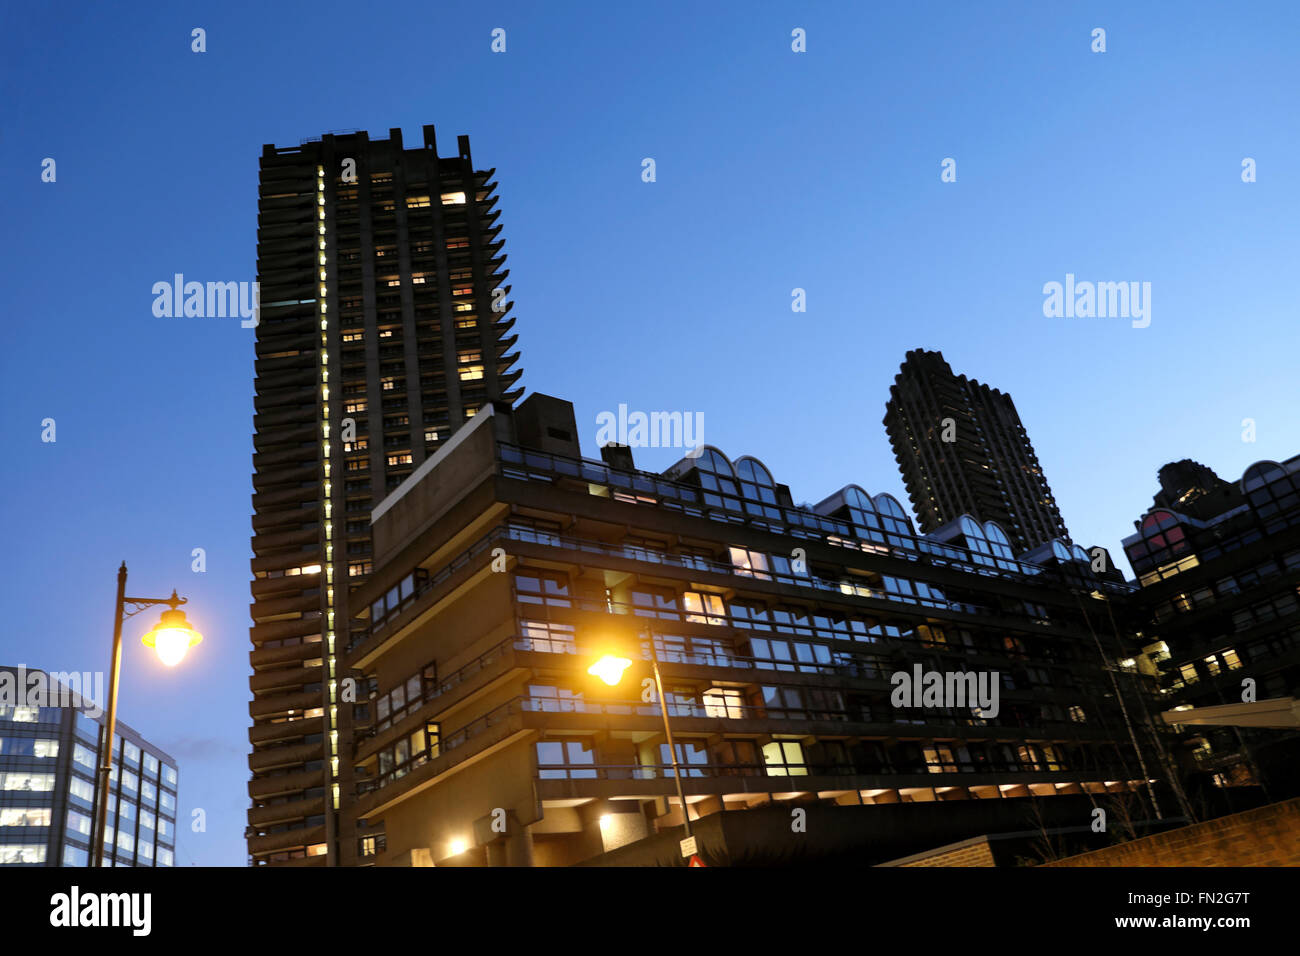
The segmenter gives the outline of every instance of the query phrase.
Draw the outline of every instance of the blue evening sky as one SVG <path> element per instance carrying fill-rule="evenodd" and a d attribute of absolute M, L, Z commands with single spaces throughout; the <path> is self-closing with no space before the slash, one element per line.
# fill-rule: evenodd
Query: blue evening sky
<path fill-rule="evenodd" d="M 134 595 L 186 594 L 206 642 L 169 674 L 139 646 L 145 615 L 128 626 L 120 716 L 181 762 L 180 864 L 243 865 L 246 788 L 253 333 L 234 319 L 154 318 L 150 286 L 179 272 L 200 282 L 254 279 L 258 156 L 265 142 L 289 145 L 331 129 L 438 129 L 444 155 L 467 133 L 479 167 L 496 167 L 526 387 L 575 401 L 586 451 L 594 456 L 597 413 L 628 408 L 704 412 L 707 442 L 762 458 L 798 499 L 815 501 L 850 482 L 905 497 L 881 422 L 888 388 L 907 349 L 940 348 L 956 369 L 1012 394 L 1075 539 L 1113 548 L 1150 503 L 1161 463 L 1192 456 L 1233 480 L 1253 461 L 1300 453 L 1295 362 L 1300 155 L 1294 96 L 1300 84 L 1295 4 L 963 3 L 95 3 L 7 4 L 0 18 L 2 233 L 4 516 L 10 544 L 0 662 L 66 670 L 104 669 L 108 660 L 115 567 L 125 557 Z M 1151 282 L 1152 320 L 1044 318 L 1042 286 L 1069 273 L 1082 280 Z M 657 448 L 637 454 L 643 467 L 666 468 L 678 454 Z M 207 30 L 207 53 L 191 53 L 191 28 Z M 1090 52 L 1093 27 L 1107 29 L 1107 52 Z M 939 181 L 944 157 L 957 159 L 957 182 Z M 1257 160 L 1258 182 L 1241 182 L 1242 158 Z M 507 30 L 506 53 L 490 52 L 492 28 Z M 807 53 L 791 52 L 793 28 L 807 30 Z M 194 547 L 206 548 L 207 572 L 190 571 Z M 791 312 L 792 289 L 806 289 L 807 312 Z M 57 160 L 57 182 L 40 181 L 45 157 Z M 56 419 L 57 442 L 40 441 L 44 418 Z M 657 182 L 641 181 L 644 157 L 656 160 Z M 207 812 L 207 832 L 191 832 L 193 809 Z M 1258 440 L 1242 441 L 1244 418 L 1254 419 Z"/>

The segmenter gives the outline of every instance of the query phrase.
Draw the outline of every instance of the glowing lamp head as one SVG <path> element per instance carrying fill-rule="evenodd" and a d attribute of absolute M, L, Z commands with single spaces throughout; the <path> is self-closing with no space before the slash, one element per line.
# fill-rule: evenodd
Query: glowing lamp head
<path fill-rule="evenodd" d="M 607 684 L 613 686 L 619 683 L 625 670 L 633 663 L 630 659 L 610 654 L 607 654 L 588 668 L 588 673 L 599 678 Z"/>
<path fill-rule="evenodd" d="M 154 648 L 163 664 L 170 667 L 177 665 L 185 656 L 189 649 L 202 641 L 202 635 L 190 626 L 183 611 L 174 608 L 162 612 L 159 624 L 143 636 L 142 641 L 145 646 Z"/>
<path fill-rule="evenodd" d="M 451 855 L 457 856 L 465 852 L 468 848 L 467 840 L 459 839 L 453 839 L 450 844 Z"/>

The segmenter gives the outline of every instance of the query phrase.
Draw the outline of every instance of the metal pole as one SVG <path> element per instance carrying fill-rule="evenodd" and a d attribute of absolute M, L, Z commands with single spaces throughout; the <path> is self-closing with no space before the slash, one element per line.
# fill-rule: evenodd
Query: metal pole
<path fill-rule="evenodd" d="M 683 813 L 685 833 L 688 838 L 692 835 L 688 808 L 685 800 L 681 777 L 672 736 L 666 702 L 655 649 L 653 633 L 647 632 L 660 707 L 663 718 L 666 736 L 670 750 L 670 755 L 676 786 L 677 793 Z"/>
<path fill-rule="evenodd" d="M 98 772 L 96 794 L 97 811 L 94 832 L 93 859 L 95 867 L 102 867 L 111 769 L 112 764 L 117 702 L 117 694 L 121 663 L 121 636 L 122 632 L 127 569 L 124 560 L 119 568 L 112 656 L 108 700 L 108 719 L 104 732 L 104 742 L 101 748 L 101 762 Z"/>

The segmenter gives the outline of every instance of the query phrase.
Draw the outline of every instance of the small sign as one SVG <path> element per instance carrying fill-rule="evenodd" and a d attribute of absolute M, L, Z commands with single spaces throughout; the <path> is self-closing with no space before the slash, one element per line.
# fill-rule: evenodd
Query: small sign
<path fill-rule="evenodd" d="M 695 836 L 691 836 L 681 840 L 680 843 L 681 854 L 683 858 L 688 858 L 697 854 L 697 845 Z"/>
<path fill-rule="evenodd" d="M 688 867 L 706 867 L 706 865 L 698 855 L 692 855 L 688 863 Z"/>

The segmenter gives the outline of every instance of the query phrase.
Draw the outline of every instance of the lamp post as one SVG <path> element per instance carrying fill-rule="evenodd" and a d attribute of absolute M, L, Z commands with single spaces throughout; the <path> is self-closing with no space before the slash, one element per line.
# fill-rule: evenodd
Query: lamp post
<path fill-rule="evenodd" d="M 93 836 L 93 866 L 102 867 L 109 789 L 116 719 L 117 697 L 122 655 L 122 628 L 125 620 L 152 606 L 167 605 L 170 609 L 162 612 L 159 623 L 141 639 L 145 646 L 154 648 L 163 663 L 170 667 L 179 663 L 189 649 L 202 641 L 202 635 L 190 626 L 179 606 L 187 603 L 187 599 L 178 597 L 175 589 L 169 599 L 126 597 L 127 567 L 123 561 L 118 571 L 113 643 L 107 711 L 108 716 L 97 776 L 96 797 L 96 818 Z M 134 607 L 129 611 L 125 610 L 128 604 Z"/>
<path fill-rule="evenodd" d="M 681 775 L 676 755 L 654 641 L 653 633 L 647 633 L 658 700 L 663 720 L 678 797 L 683 814 L 685 834 L 689 839 L 692 834 L 688 808 L 685 801 Z M 613 653 L 605 655 L 589 668 L 588 672 L 604 681 L 607 685 L 614 686 L 620 682 L 624 672 L 632 663 L 631 659 Z"/>

